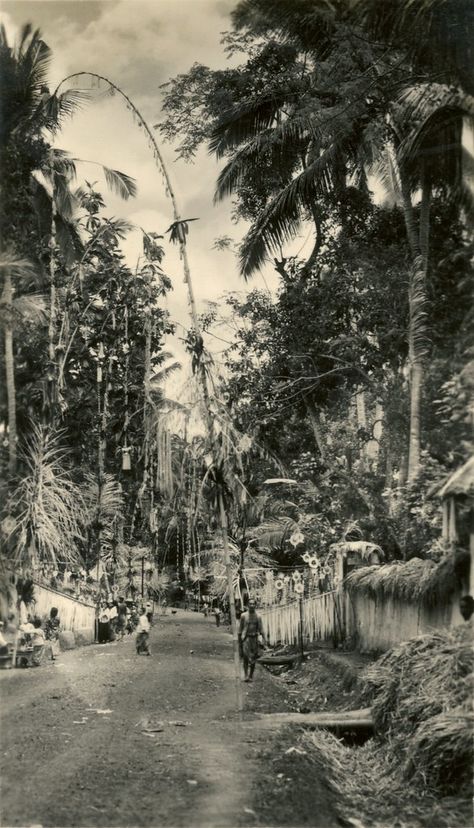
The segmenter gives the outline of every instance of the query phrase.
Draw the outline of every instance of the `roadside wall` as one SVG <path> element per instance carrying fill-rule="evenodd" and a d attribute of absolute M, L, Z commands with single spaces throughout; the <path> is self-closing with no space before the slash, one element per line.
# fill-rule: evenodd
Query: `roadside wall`
<path fill-rule="evenodd" d="M 34 614 L 42 618 L 49 615 L 50 609 L 57 606 L 62 629 L 72 631 L 77 635 L 90 642 L 94 640 L 95 622 L 95 606 L 67 595 L 58 591 L 35 582 L 34 587 Z"/>
<path fill-rule="evenodd" d="M 458 608 L 460 594 L 455 594 L 450 602 L 432 608 L 420 603 L 405 601 L 391 597 L 375 598 L 354 589 L 350 592 L 342 589 L 303 599 L 302 606 L 304 642 L 329 641 L 335 646 L 348 641 L 361 652 L 384 652 L 400 642 L 421 634 L 464 623 Z M 300 627 L 300 601 L 259 610 L 266 637 L 270 644 L 294 645 L 299 641 Z"/>
<path fill-rule="evenodd" d="M 404 601 L 393 597 L 372 597 L 365 594 L 358 594 L 355 589 L 345 593 L 346 609 L 345 613 L 347 636 L 352 638 L 357 648 L 362 652 L 385 651 L 402 641 L 435 630 L 445 629 L 464 622 L 458 608 L 460 594 L 455 595 L 452 601 L 433 607 L 429 607 L 422 603 Z"/>

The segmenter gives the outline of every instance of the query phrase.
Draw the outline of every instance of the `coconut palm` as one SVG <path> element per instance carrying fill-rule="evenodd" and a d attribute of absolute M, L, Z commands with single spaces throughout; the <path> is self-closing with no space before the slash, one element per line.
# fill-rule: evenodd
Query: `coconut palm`
<path fill-rule="evenodd" d="M 56 248 L 59 244 L 64 258 L 69 264 L 80 248 L 79 234 L 71 221 L 76 203 L 70 185 L 76 176 L 77 160 L 60 150 L 51 148 L 46 139 L 56 135 L 65 119 L 71 116 L 88 97 L 83 91 L 71 89 L 51 95 L 47 85 L 51 51 L 42 39 L 39 30 L 33 30 L 29 23 L 22 30 L 16 44 L 10 47 L 4 27 L 0 27 L 0 100 L 2 111 L 2 123 L 0 129 L 0 161 L 2 197 L 1 226 L 3 245 L 31 247 L 31 239 L 27 236 L 20 241 L 15 217 L 19 211 L 31 213 L 31 204 L 36 214 L 33 219 L 38 223 L 40 242 L 46 237 L 49 241 L 50 319 L 49 324 L 49 356 L 51 364 L 55 365 L 55 334 L 57 309 L 56 284 Z M 134 180 L 118 171 L 102 167 L 107 184 L 125 199 L 136 193 Z M 8 300 L 9 292 L 4 293 L 4 301 Z"/>

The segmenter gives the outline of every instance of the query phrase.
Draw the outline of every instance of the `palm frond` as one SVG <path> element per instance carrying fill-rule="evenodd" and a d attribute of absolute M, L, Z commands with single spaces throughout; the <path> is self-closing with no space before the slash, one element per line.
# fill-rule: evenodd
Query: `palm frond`
<path fill-rule="evenodd" d="M 0 251 L 0 270 L 10 270 L 13 279 L 23 281 L 30 280 L 36 276 L 36 267 L 32 262 L 25 258 L 18 256 L 12 249 Z"/>
<path fill-rule="evenodd" d="M 152 389 L 160 387 L 165 380 L 173 373 L 177 370 L 182 369 L 182 364 L 177 361 L 174 362 L 159 369 L 159 371 L 155 372 L 151 378 L 151 385 Z"/>
<path fill-rule="evenodd" d="M 209 150 L 219 158 L 259 134 L 268 129 L 274 124 L 276 115 L 285 102 L 287 95 L 286 91 L 283 87 L 279 92 L 274 90 L 266 93 L 264 98 L 246 101 L 229 113 L 226 113 L 224 120 L 214 128 L 209 143 Z"/>
<path fill-rule="evenodd" d="M 268 253 L 273 250 L 278 251 L 283 244 L 296 236 L 300 227 L 302 211 L 316 202 L 318 198 L 327 196 L 337 186 L 338 172 L 348 159 L 357 149 L 353 144 L 351 133 L 341 136 L 334 142 L 317 158 L 313 161 L 278 194 L 264 209 L 244 239 L 240 251 L 241 274 L 247 279 L 263 264 Z"/>
<path fill-rule="evenodd" d="M 260 545 L 272 549 L 279 549 L 281 548 L 295 526 L 295 521 L 288 518 L 282 518 L 264 522 L 258 526 L 253 528 L 249 531 L 258 541 Z"/>
<path fill-rule="evenodd" d="M 67 267 L 70 268 L 77 261 L 81 258 L 84 252 L 84 246 L 77 223 L 73 220 L 68 220 L 59 214 L 56 214 L 55 220 L 56 238 L 56 243 Z"/>
<path fill-rule="evenodd" d="M 317 127 L 307 114 L 293 117 L 254 136 L 247 144 L 234 154 L 219 175 L 213 201 L 217 202 L 232 194 L 249 174 L 253 165 L 257 171 L 262 162 L 262 157 L 266 154 L 268 158 L 268 164 L 270 168 L 278 168 L 281 173 L 284 168 L 292 169 L 296 163 L 300 164 L 298 150 L 303 141 L 306 145 L 310 139 L 316 137 Z"/>
<path fill-rule="evenodd" d="M 55 94 L 46 99 L 42 104 L 42 114 L 45 119 L 47 128 L 54 132 L 59 130 L 64 119 L 73 116 L 86 102 L 90 100 L 90 95 L 86 90 L 73 89 L 69 89 L 64 92 L 59 94 Z"/>
<path fill-rule="evenodd" d="M 122 172 L 103 166 L 103 171 L 107 185 L 111 191 L 117 193 L 122 199 L 126 200 L 131 197 L 135 197 L 137 193 L 137 187 L 134 179 Z"/>
<path fill-rule="evenodd" d="M 99 489 L 99 482 L 90 474 L 86 479 L 83 491 L 83 495 L 89 514 L 88 522 L 92 523 L 97 516 L 97 512 L 100 508 L 100 518 L 103 523 L 111 522 L 115 517 L 123 512 L 124 502 L 122 489 L 120 484 L 111 474 L 106 474 Z"/>
<path fill-rule="evenodd" d="M 14 299 L 13 304 L 14 312 L 20 316 L 24 323 L 30 322 L 36 324 L 41 324 L 46 322 L 48 315 L 46 296 L 39 294 L 25 294 Z"/>

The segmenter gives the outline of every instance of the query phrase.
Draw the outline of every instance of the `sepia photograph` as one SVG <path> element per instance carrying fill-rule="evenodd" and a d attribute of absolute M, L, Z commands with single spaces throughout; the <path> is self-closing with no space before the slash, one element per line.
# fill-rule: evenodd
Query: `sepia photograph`
<path fill-rule="evenodd" d="M 0 828 L 473 828 L 474 726 L 474 0 L 0 0 Z"/>

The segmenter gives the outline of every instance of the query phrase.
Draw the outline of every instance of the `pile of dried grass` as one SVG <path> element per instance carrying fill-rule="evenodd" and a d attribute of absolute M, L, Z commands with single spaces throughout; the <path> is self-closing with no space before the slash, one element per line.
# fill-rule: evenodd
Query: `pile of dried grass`
<path fill-rule="evenodd" d="M 414 558 L 406 562 L 401 562 L 380 566 L 364 567 L 356 570 L 348 576 L 345 583 L 350 591 L 364 592 L 374 597 L 390 597 L 406 601 L 414 601 L 421 600 L 428 604 L 433 604 L 445 601 L 454 593 L 458 585 L 455 570 L 453 556 L 448 556 L 438 563 L 428 560 Z"/>
<path fill-rule="evenodd" d="M 471 790 L 472 768 L 474 755 L 472 737 L 472 684 L 474 665 L 471 628 L 464 626 L 454 630 L 416 637 L 397 646 L 383 656 L 364 673 L 364 697 L 366 702 L 372 701 L 372 711 L 377 734 L 389 740 L 394 760 L 399 767 L 403 778 L 410 779 L 425 788 L 444 793 L 467 793 Z"/>
<path fill-rule="evenodd" d="M 470 797 L 440 797 L 407 783 L 402 777 L 388 747 L 371 739 L 356 750 L 348 746 L 327 731 L 319 730 L 305 733 L 301 736 L 302 746 L 317 766 L 334 795 L 340 817 L 345 821 L 354 820 L 354 824 L 370 824 L 372 828 L 384 828 L 396 826 L 400 828 L 415 828 L 419 826 L 471 828 L 472 808 Z"/>

